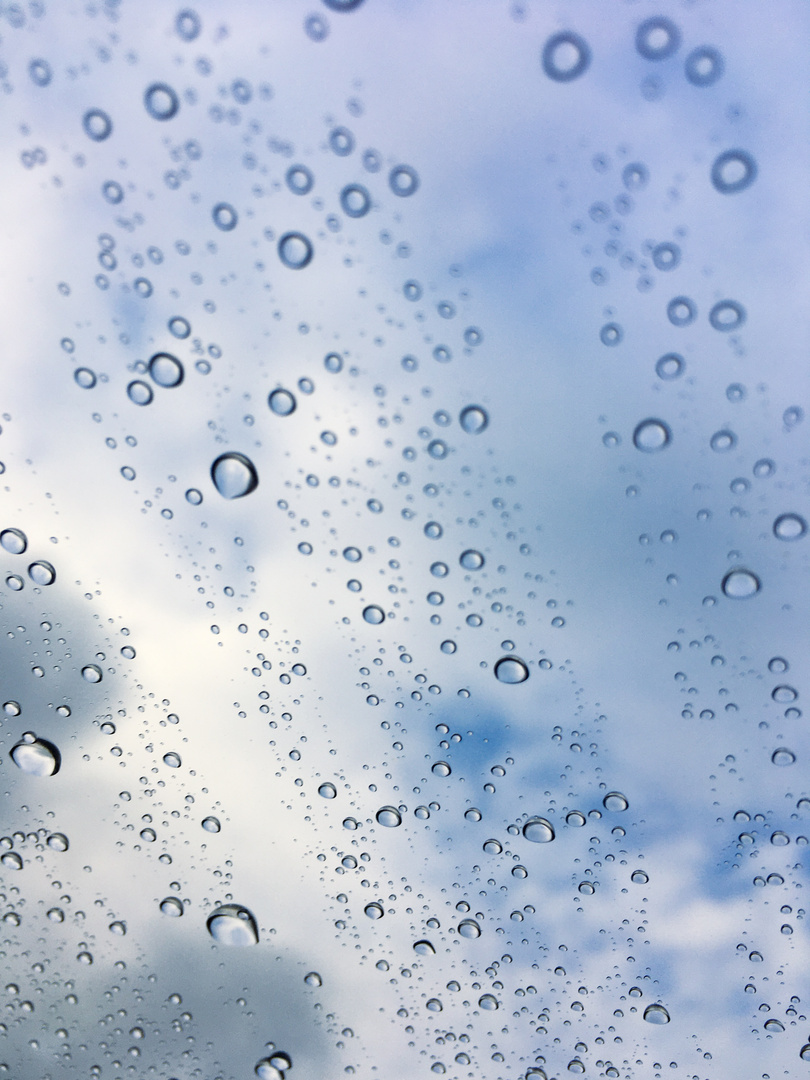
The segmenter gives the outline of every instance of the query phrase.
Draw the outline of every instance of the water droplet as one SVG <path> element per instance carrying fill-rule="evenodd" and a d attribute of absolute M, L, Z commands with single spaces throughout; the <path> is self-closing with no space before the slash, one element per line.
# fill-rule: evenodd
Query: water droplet
<path fill-rule="evenodd" d="M 413 949 L 418 955 L 427 956 L 435 955 L 435 948 L 429 940 L 424 939 L 414 943 Z"/>
<path fill-rule="evenodd" d="M 448 777 L 451 773 L 451 767 L 447 762 L 441 761 L 437 761 L 432 765 L 431 770 L 433 774 L 442 777 Z"/>
<path fill-rule="evenodd" d="M 19 575 L 9 574 L 5 579 L 6 584 L 12 591 L 21 591 L 24 587 L 24 580 Z"/>
<path fill-rule="evenodd" d="M 222 231 L 232 231 L 236 226 L 238 222 L 238 216 L 237 212 L 233 206 L 225 202 L 220 202 L 213 207 L 212 212 L 212 218 L 216 227 Z"/>
<path fill-rule="evenodd" d="M 724 62 L 721 54 L 711 46 L 703 46 L 695 49 L 687 56 L 685 63 L 685 72 L 687 80 L 694 86 L 703 87 L 711 85 L 721 77 L 724 71 Z"/>
<path fill-rule="evenodd" d="M 30 579 L 36 584 L 40 586 L 47 586 L 52 584 L 56 578 L 56 572 L 54 567 L 48 562 L 44 560 L 39 560 L 30 564 L 28 568 L 28 574 Z"/>
<path fill-rule="evenodd" d="M 636 448 L 644 452 L 654 452 L 659 451 L 666 447 L 671 440 L 671 433 L 667 424 L 659 419 L 649 418 L 638 424 L 633 433 L 633 442 Z"/>
<path fill-rule="evenodd" d="M 546 843 L 555 840 L 555 831 L 550 822 L 541 817 L 532 817 L 523 825 L 523 834 L 526 839 L 534 843 Z"/>
<path fill-rule="evenodd" d="M 469 939 L 475 939 L 481 936 L 481 928 L 479 924 L 475 919 L 469 918 L 461 921 L 458 926 L 458 933 L 463 937 Z"/>
<path fill-rule="evenodd" d="M 6 701 L 3 705 L 3 712 L 8 717 L 16 717 L 20 715 L 22 710 L 18 702 L 14 701 Z"/>
<path fill-rule="evenodd" d="M 797 760 L 795 755 L 789 748 L 781 747 L 775 750 L 771 756 L 772 763 L 779 766 L 785 766 L 792 765 Z"/>
<path fill-rule="evenodd" d="M 658 270 L 666 272 L 675 269 L 679 264 L 681 260 L 681 249 L 677 244 L 666 242 L 657 245 L 652 252 L 652 257 L 654 265 Z"/>
<path fill-rule="evenodd" d="M 254 916 L 247 908 L 237 904 L 224 904 L 215 909 L 206 922 L 207 929 L 214 940 L 223 945 L 235 947 L 240 947 L 257 944 L 259 940 L 258 930 Z"/>
<path fill-rule="evenodd" d="M 47 845 L 53 850 L 61 852 L 67 851 L 69 847 L 69 841 L 66 835 L 62 833 L 52 833 L 47 840 Z"/>
<path fill-rule="evenodd" d="M 631 881 L 636 884 L 647 884 L 649 880 L 648 874 L 641 870 L 635 870 L 631 875 Z"/>
<path fill-rule="evenodd" d="M 747 569 L 739 568 L 731 571 L 722 579 L 722 591 L 727 597 L 736 599 L 747 598 L 756 594 L 761 589 L 761 584 L 757 576 Z"/>
<path fill-rule="evenodd" d="M 511 656 L 506 656 L 498 660 L 494 668 L 494 673 L 496 677 L 500 682 L 508 684 L 518 684 L 526 681 L 529 677 L 529 671 L 525 663 L 517 657 Z"/>
<path fill-rule="evenodd" d="M 810 1061 L 810 1043 L 804 1045 L 800 1051 L 800 1059 L 804 1061 Z"/>
<path fill-rule="evenodd" d="M 434 1012 L 441 1012 L 443 1008 L 442 1004 L 440 1000 L 436 998 L 430 998 L 426 1003 L 426 1007 L 429 1011 Z"/>
<path fill-rule="evenodd" d="M 352 218 L 361 218 L 367 214 L 371 206 L 371 197 L 366 188 L 358 184 L 350 184 L 343 188 L 340 194 L 340 204 L 345 214 Z"/>
<path fill-rule="evenodd" d="M 211 476 L 214 484 L 219 493 L 226 499 L 234 499 L 242 497 L 254 491 L 258 485 L 258 476 L 255 467 L 250 459 L 241 453 L 229 452 L 218 457 L 211 466 Z"/>
<path fill-rule="evenodd" d="M 681 355 L 673 353 L 669 353 L 659 358 L 655 366 L 656 373 L 661 380 L 670 381 L 676 379 L 682 375 L 685 370 L 685 361 Z"/>
<path fill-rule="evenodd" d="M 566 823 L 574 827 L 583 827 L 586 823 L 586 817 L 581 811 L 570 811 L 566 817 Z"/>
<path fill-rule="evenodd" d="M 377 605 L 368 605 L 363 611 L 363 619 L 368 623 L 372 625 L 380 625 L 385 619 L 385 614 L 382 608 Z"/>
<path fill-rule="evenodd" d="M 715 160 L 711 169 L 711 181 L 716 190 L 723 194 L 729 194 L 741 192 L 750 186 L 756 178 L 758 170 L 756 162 L 752 155 L 745 150 L 737 149 L 731 149 L 720 154 Z"/>
<path fill-rule="evenodd" d="M 469 549 L 462 552 L 459 558 L 459 562 L 462 567 L 469 571 L 475 571 L 480 569 L 484 566 L 485 560 L 483 555 L 475 549 Z"/>
<path fill-rule="evenodd" d="M 627 810 L 629 804 L 627 799 L 622 793 L 613 791 L 607 794 L 603 799 L 603 805 L 606 810 L 613 812 L 622 812 Z"/>
<path fill-rule="evenodd" d="M 390 828 L 398 827 L 402 821 L 401 815 L 397 808 L 389 805 L 383 807 L 376 812 L 376 819 L 379 824 L 385 827 Z"/>
<path fill-rule="evenodd" d="M 464 815 L 465 819 L 469 821 L 480 822 L 482 819 L 482 815 L 480 810 L 474 807 L 471 807 L 465 811 Z"/>
<path fill-rule="evenodd" d="M 174 897 L 167 897 L 159 905 L 162 913 L 171 917 L 181 917 L 184 913 L 184 909 L 181 901 Z"/>
<path fill-rule="evenodd" d="M 731 300 L 723 300 L 714 305 L 710 311 L 709 320 L 712 327 L 720 332 L 730 332 L 742 326 L 746 320 L 746 311 L 738 302 Z"/>
<path fill-rule="evenodd" d="M 164 352 L 153 354 L 149 362 L 149 374 L 156 384 L 164 388 L 173 388 L 178 386 L 184 381 L 184 369 L 182 363 L 174 356 Z"/>
<path fill-rule="evenodd" d="M 127 385 L 127 394 L 130 400 L 135 404 L 139 406 L 145 406 L 151 403 L 153 399 L 153 392 L 150 386 L 145 382 L 141 380 L 134 380 Z"/>
<path fill-rule="evenodd" d="M 774 536 L 783 541 L 793 541 L 798 539 L 805 535 L 807 531 L 807 523 L 804 518 L 797 514 L 793 513 L 781 514 L 774 522 L 773 527 Z"/>
<path fill-rule="evenodd" d="M 650 1004 L 645 1010 L 643 1014 L 643 1019 L 650 1023 L 660 1025 L 666 1024 L 670 1022 L 670 1015 L 664 1006 L 659 1004 Z"/>
<path fill-rule="evenodd" d="M 764 1030 L 777 1033 L 784 1032 L 785 1028 L 780 1020 L 773 1018 L 767 1019 L 764 1024 Z"/>
<path fill-rule="evenodd" d="M 318 794 L 325 799 L 332 799 L 336 798 L 337 792 L 335 786 L 329 782 L 323 782 L 318 789 Z"/>
<path fill-rule="evenodd" d="M 373 920 L 381 919 L 384 915 L 384 911 L 382 905 L 377 902 L 371 902 L 364 907 L 364 912 L 366 916 Z"/>
<path fill-rule="evenodd" d="M 0 862 L 6 868 L 14 870 L 19 870 L 23 869 L 23 861 L 20 855 L 15 852 L 5 852 L 0 858 Z"/>
<path fill-rule="evenodd" d="M 42 777 L 54 775 L 59 771 L 61 760 L 60 752 L 55 745 L 46 740 L 39 739 L 32 733 L 26 733 L 21 741 L 12 747 L 10 755 L 15 764 L 23 772 L 33 776 Z"/>
<path fill-rule="evenodd" d="M 180 316 L 175 316 L 170 319 L 168 323 L 168 329 L 173 336 L 179 339 L 185 339 L 189 337 L 191 333 L 191 326 L 187 319 Z"/>
<path fill-rule="evenodd" d="M 270 1058 L 264 1058 L 257 1063 L 254 1071 L 259 1080 L 284 1080 L 284 1072 L 275 1067 Z"/>
<path fill-rule="evenodd" d="M 9 528 L 0 532 L 0 545 L 3 549 L 11 554 L 17 555 L 25 552 L 28 544 L 26 535 L 20 530 L 15 528 Z"/>
<path fill-rule="evenodd" d="M 389 185 L 392 192 L 396 195 L 402 197 L 407 197 L 412 195 L 418 190 L 419 184 L 419 177 L 415 170 L 409 166 L 405 165 L 398 165 L 393 168 L 389 175 Z"/>
<path fill-rule="evenodd" d="M 475 405 L 470 405 L 462 409 L 459 418 L 460 425 L 465 432 L 469 434 L 480 434 L 486 429 L 489 423 L 489 417 L 486 411 L 481 406 Z"/>
<path fill-rule="evenodd" d="M 278 251 L 279 257 L 283 264 L 291 269 L 301 269 L 306 267 L 311 261 L 314 253 L 312 244 L 306 236 L 298 232 L 290 232 L 283 235 L 278 243 Z"/>
<path fill-rule="evenodd" d="M 635 41 L 637 51 L 644 59 L 654 61 L 663 60 L 674 54 L 680 46 L 681 40 L 681 33 L 677 26 L 668 18 L 661 16 L 654 16 L 645 20 L 638 26 Z"/>
<path fill-rule="evenodd" d="M 176 752 L 168 752 L 163 755 L 163 761 L 166 766 L 173 769 L 181 767 L 181 758 Z"/>
<path fill-rule="evenodd" d="M 90 664 L 84 666 L 81 670 L 81 675 L 86 682 L 93 683 L 98 683 L 102 681 L 103 675 L 99 666 L 95 664 Z"/>
<path fill-rule="evenodd" d="M 294 396 L 290 391 L 280 388 L 270 392 L 268 399 L 268 405 L 272 412 L 279 416 L 287 416 L 293 413 L 296 408 L 296 401 Z"/>
<path fill-rule="evenodd" d="M 496 839 L 492 838 L 485 841 L 483 845 L 483 851 L 488 854 L 501 854 L 503 850 L 502 844 Z"/>
<path fill-rule="evenodd" d="M 144 104 L 147 111 L 152 118 L 161 121 L 166 121 L 172 118 L 177 114 L 180 104 L 178 96 L 170 86 L 164 83 L 154 83 L 146 89 L 144 96 Z"/>
<path fill-rule="evenodd" d="M 103 141 L 109 137 L 112 132 L 113 127 L 111 119 L 103 110 L 97 109 L 91 109 L 85 112 L 82 121 L 82 125 L 86 135 L 91 139 L 98 142 Z"/>
<path fill-rule="evenodd" d="M 304 981 L 306 985 L 313 987 L 318 987 L 322 986 L 322 979 L 319 973 L 312 971 L 304 975 Z"/>
<path fill-rule="evenodd" d="M 117 936 L 126 936 L 126 925 L 123 921 L 117 920 L 110 923 L 108 927 L 111 933 L 115 934 Z"/>
<path fill-rule="evenodd" d="M 479 999 L 478 1003 L 481 1008 L 485 1010 L 492 1011 L 499 1009 L 499 1003 L 495 997 L 491 994 L 484 994 Z"/>

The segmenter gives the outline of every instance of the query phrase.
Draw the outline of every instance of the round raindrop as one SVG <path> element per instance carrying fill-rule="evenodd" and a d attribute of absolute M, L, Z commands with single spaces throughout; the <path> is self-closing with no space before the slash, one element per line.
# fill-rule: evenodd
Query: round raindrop
<path fill-rule="evenodd" d="M 112 132 L 113 127 L 111 119 L 105 111 L 98 109 L 91 109 L 84 113 L 82 121 L 82 125 L 86 135 L 91 139 L 98 142 L 106 140 Z"/>
<path fill-rule="evenodd" d="M 258 485 L 258 475 L 254 466 L 250 459 L 241 453 L 229 452 L 218 457 L 211 466 L 211 475 L 213 483 L 220 494 L 227 499 L 234 499 L 242 497 L 254 491 Z"/>
<path fill-rule="evenodd" d="M 529 678 L 529 672 L 528 668 L 524 662 L 515 656 L 505 656 L 498 660 L 494 668 L 494 672 L 495 676 L 500 682 L 508 684 L 516 684 L 524 682 Z"/>
<path fill-rule="evenodd" d="M 177 918 L 183 916 L 184 910 L 181 901 L 174 897 L 169 897 L 162 900 L 159 906 L 162 913 L 168 916 Z"/>
<path fill-rule="evenodd" d="M 715 304 L 710 310 L 709 319 L 711 326 L 716 330 L 723 332 L 729 332 L 737 329 L 744 324 L 746 317 L 746 312 L 742 305 L 732 300 L 724 300 Z"/>
<path fill-rule="evenodd" d="M 264 1058 L 257 1063 L 254 1070 L 256 1076 L 261 1080 L 284 1080 L 284 1072 L 275 1067 L 270 1058 Z"/>
<path fill-rule="evenodd" d="M 303 269 L 311 262 L 313 255 L 313 246 L 307 237 L 298 232 L 288 232 L 282 236 L 278 243 L 278 252 L 281 262 L 290 269 Z"/>
<path fill-rule="evenodd" d="M 399 810 L 395 807 L 389 805 L 383 807 L 376 812 L 376 821 L 381 825 L 388 828 L 394 828 L 400 826 L 402 822 L 402 818 Z"/>
<path fill-rule="evenodd" d="M 602 801 L 605 809 L 612 812 L 622 812 L 627 810 L 629 805 L 627 798 L 622 793 L 613 791 L 607 794 Z"/>
<path fill-rule="evenodd" d="M 451 767 L 447 762 L 441 761 L 437 761 L 432 765 L 431 770 L 433 774 L 442 777 L 448 777 L 451 773 Z"/>
<path fill-rule="evenodd" d="M 314 177 L 311 171 L 305 166 L 301 164 L 295 164 L 288 169 L 285 178 L 288 187 L 291 192 L 300 195 L 306 195 L 311 191 L 314 185 Z"/>
<path fill-rule="evenodd" d="M 52 79 L 52 71 L 48 62 L 43 59 L 37 58 L 30 61 L 28 65 L 28 70 L 29 76 L 34 84 L 41 87 L 49 85 Z"/>
<path fill-rule="evenodd" d="M 147 111 L 152 118 L 161 121 L 169 120 L 177 114 L 180 104 L 178 96 L 174 89 L 165 83 L 159 82 L 149 86 L 144 94 L 144 104 Z"/>
<path fill-rule="evenodd" d="M 173 355 L 166 353 L 157 353 L 149 360 L 149 373 L 154 382 L 158 385 L 165 388 L 174 388 L 182 383 L 184 376 L 183 364 Z"/>
<path fill-rule="evenodd" d="M 213 816 L 208 816 L 203 819 L 201 823 L 204 830 L 210 833 L 215 834 L 221 832 L 221 825 L 219 820 Z"/>
<path fill-rule="evenodd" d="M 643 1019 L 652 1024 L 662 1025 L 670 1022 L 670 1015 L 664 1006 L 659 1004 L 650 1004 L 645 1010 L 643 1014 Z"/>
<path fill-rule="evenodd" d="M 631 881 L 636 884 L 648 884 L 649 878 L 645 871 L 641 870 L 634 870 L 631 875 Z"/>
<path fill-rule="evenodd" d="M 95 664 L 87 664 L 81 670 L 82 677 L 86 682 L 93 683 L 98 683 L 102 681 L 103 675 L 99 666 Z"/>
<path fill-rule="evenodd" d="M 385 614 L 382 608 L 377 605 L 371 605 L 367 606 L 363 611 L 363 619 L 368 623 L 372 625 L 380 625 L 385 619 Z"/>
<path fill-rule="evenodd" d="M 259 939 L 258 928 L 254 917 L 248 909 L 238 904 L 224 904 L 215 909 L 206 922 L 207 929 L 212 938 L 220 944 L 232 947 L 241 947 L 258 944 Z"/>
<path fill-rule="evenodd" d="M 485 562 L 484 556 L 476 550 L 472 549 L 463 551 L 459 558 L 459 563 L 465 570 L 472 571 L 476 571 L 482 568 Z"/>
<path fill-rule="evenodd" d="M 807 523 L 804 518 L 795 513 L 785 513 L 776 518 L 773 525 L 773 532 L 775 537 L 783 541 L 794 541 L 799 539 L 805 535 L 807 531 Z"/>
<path fill-rule="evenodd" d="M 569 82 L 583 75 L 591 63 L 591 51 L 585 40 L 578 34 L 567 31 L 558 33 L 549 38 L 543 48 L 541 61 L 544 73 L 551 79 L 558 82 Z"/>
<path fill-rule="evenodd" d="M 571 811 L 566 816 L 566 823 L 571 826 L 576 827 L 583 827 L 586 823 L 586 819 L 584 814 L 580 811 Z"/>
<path fill-rule="evenodd" d="M 237 212 L 233 206 L 224 202 L 220 202 L 213 207 L 212 214 L 212 218 L 216 227 L 222 231 L 232 231 L 236 226 L 238 222 L 238 216 Z"/>
<path fill-rule="evenodd" d="M 555 840 L 555 831 L 551 823 L 547 820 L 541 817 L 532 817 L 523 825 L 523 834 L 526 839 L 534 843 L 547 843 Z"/>
<path fill-rule="evenodd" d="M 135 404 L 139 406 L 144 406 L 150 404 L 153 399 L 153 392 L 150 386 L 142 380 L 134 380 L 127 385 L 127 394 L 130 400 Z"/>
<path fill-rule="evenodd" d="M 48 562 L 44 560 L 38 560 L 30 564 L 28 568 L 28 574 L 30 579 L 36 584 L 40 586 L 49 586 L 56 580 L 56 572 L 54 567 Z"/>
<path fill-rule="evenodd" d="M 677 26 L 668 18 L 660 16 L 656 16 L 643 21 L 637 29 L 635 40 L 636 49 L 643 58 L 652 61 L 663 60 L 674 54 L 680 46 L 681 40 L 681 33 Z"/>
<path fill-rule="evenodd" d="M 180 316 L 175 316 L 170 319 L 168 323 L 168 329 L 173 336 L 179 339 L 185 339 L 189 337 L 191 332 L 191 326 L 187 319 Z"/>
<path fill-rule="evenodd" d="M 382 905 L 377 902 L 371 902 L 364 907 L 364 912 L 367 917 L 373 920 L 380 920 L 384 915 L 384 911 Z"/>
<path fill-rule="evenodd" d="M 279 416 L 287 416 L 293 413 L 296 408 L 296 400 L 293 394 L 286 389 L 278 388 L 270 393 L 268 397 L 268 406 L 273 413 Z"/>
<path fill-rule="evenodd" d="M 478 1003 L 481 1008 L 488 1011 L 493 1011 L 499 1009 L 499 1003 L 495 997 L 491 994 L 484 994 L 479 999 Z"/>
<path fill-rule="evenodd" d="M 677 296 L 668 303 L 666 311 L 668 318 L 672 325 L 679 327 L 684 327 L 689 325 L 694 322 L 697 316 L 697 308 L 694 302 L 689 298 L 685 296 Z"/>
<path fill-rule="evenodd" d="M 611 347 L 619 345 L 622 341 L 624 336 L 622 328 L 616 323 L 606 323 L 600 330 L 599 336 L 602 343 L 607 346 Z"/>
<path fill-rule="evenodd" d="M 489 423 L 489 418 L 487 413 L 481 406 L 475 405 L 465 406 L 459 416 L 459 421 L 462 428 L 467 434 L 480 434 L 486 429 Z"/>
<path fill-rule="evenodd" d="M 350 184 L 343 188 L 340 194 L 340 205 L 346 215 L 352 218 L 361 218 L 369 212 L 371 205 L 371 197 L 366 188 L 358 184 Z"/>
<path fill-rule="evenodd" d="M 693 85 L 699 87 L 710 86 L 721 78 L 724 72 L 724 61 L 718 50 L 710 46 L 701 46 L 690 52 L 685 61 L 685 72 L 687 80 Z"/>
<path fill-rule="evenodd" d="M 652 256 L 654 266 L 661 271 L 669 271 L 675 269 L 679 264 L 681 260 L 681 254 L 680 247 L 673 243 L 666 242 L 659 244 L 653 249 Z"/>
<path fill-rule="evenodd" d="M 740 192 L 748 188 L 755 181 L 758 171 L 756 162 L 752 155 L 743 149 L 731 149 L 720 154 L 715 160 L 711 169 L 711 181 L 716 190 L 723 194 L 731 194 Z"/>
<path fill-rule="evenodd" d="M 336 787 L 331 782 L 325 782 L 320 785 L 318 789 L 318 794 L 323 798 L 330 800 L 335 799 L 337 795 Z"/>
<path fill-rule="evenodd" d="M 167 767 L 175 769 L 180 767 L 182 762 L 180 756 L 174 752 L 168 752 L 163 755 L 163 762 Z"/>
<path fill-rule="evenodd" d="M 665 381 L 670 381 L 679 378 L 685 370 L 685 363 L 684 359 L 680 354 L 670 353 L 659 358 L 655 366 L 656 373 L 658 377 Z"/>
<path fill-rule="evenodd" d="M 639 423 L 633 433 L 633 443 L 638 450 L 649 453 L 660 451 L 666 447 L 671 441 L 671 432 L 667 424 L 661 419 L 649 418 Z"/>
<path fill-rule="evenodd" d="M 201 20 L 198 14 L 192 9 L 183 9 L 177 15 L 175 19 L 175 29 L 179 37 L 183 40 L 189 42 L 194 40 L 199 36 L 202 26 Z"/>
<path fill-rule="evenodd" d="M 462 920 L 459 924 L 458 929 L 459 936 L 469 939 L 475 939 L 481 936 L 481 928 L 479 924 L 475 919 L 470 918 Z"/>
<path fill-rule="evenodd" d="M 353 151 L 355 146 L 355 140 L 353 135 L 346 127 L 336 127 L 329 133 L 329 146 L 335 154 L 342 157 L 350 155 Z"/>
<path fill-rule="evenodd" d="M 392 169 L 389 175 L 389 187 L 394 194 L 401 197 L 407 197 L 413 195 L 418 189 L 420 183 L 418 175 L 414 169 L 406 165 L 398 165 Z"/>
<path fill-rule="evenodd" d="M 415 942 L 413 946 L 413 951 L 417 953 L 418 955 L 427 956 L 435 955 L 436 949 L 428 939 L 422 939 L 422 940 Z"/>
<path fill-rule="evenodd" d="M 739 599 L 748 598 L 759 592 L 761 584 L 757 576 L 749 570 L 742 568 L 736 568 L 724 576 L 722 583 L 722 591 L 728 598 Z"/>
<path fill-rule="evenodd" d="M 21 554 L 25 552 L 28 544 L 26 535 L 20 530 L 15 528 L 8 528 L 0 532 L 0 545 L 6 552 L 16 555 Z"/>
<path fill-rule="evenodd" d="M 304 977 L 305 984 L 311 987 L 318 987 L 322 986 L 322 978 L 318 972 L 313 971 L 308 973 Z"/>
<path fill-rule="evenodd" d="M 772 763 L 782 767 L 794 764 L 796 760 L 796 756 L 792 751 L 784 747 L 780 747 L 775 750 L 771 756 Z"/>
<path fill-rule="evenodd" d="M 629 190 L 639 190 L 645 188 L 649 180 L 649 172 L 646 166 L 641 163 L 636 162 L 626 165 L 622 172 L 622 179 L 625 187 Z"/>
<path fill-rule="evenodd" d="M 488 854 L 495 855 L 503 853 L 503 846 L 496 838 L 490 838 L 483 843 L 483 851 Z"/>
<path fill-rule="evenodd" d="M 51 849 L 59 852 L 63 852 L 69 850 L 69 841 L 67 836 L 62 833 L 52 833 L 47 840 L 47 844 Z"/>
<path fill-rule="evenodd" d="M 47 740 L 38 739 L 34 734 L 29 732 L 24 735 L 22 740 L 11 748 L 10 755 L 15 765 L 23 772 L 31 776 L 44 777 L 55 775 L 59 770 L 61 762 L 61 755 L 56 746 Z"/>

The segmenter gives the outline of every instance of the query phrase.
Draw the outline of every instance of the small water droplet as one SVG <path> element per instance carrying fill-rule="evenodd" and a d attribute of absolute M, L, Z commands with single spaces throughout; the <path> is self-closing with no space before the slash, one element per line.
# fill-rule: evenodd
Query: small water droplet
<path fill-rule="evenodd" d="M 460 554 L 459 561 L 461 567 L 469 571 L 475 571 L 480 569 L 484 566 L 485 560 L 483 555 L 479 552 L 473 549 L 469 549 Z"/>
<path fill-rule="evenodd" d="M 313 971 L 306 974 L 304 978 L 305 984 L 311 987 L 318 987 L 322 986 L 322 979 L 319 973 Z"/>
<path fill-rule="evenodd" d="M 220 944 L 235 947 L 241 947 L 257 944 L 259 940 L 258 930 L 254 916 L 247 908 L 237 904 L 225 904 L 216 908 L 206 921 L 206 925 L 211 937 Z"/>
<path fill-rule="evenodd" d="M 278 243 L 278 250 L 279 258 L 285 266 L 291 269 L 303 269 L 311 262 L 313 255 L 313 247 L 309 239 L 300 232 L 288 232 L 281 237 Z"/>
<path fill-rule="evenodd" d="M 283 388 L 279 388 L 272 391 L 268 397 L 268 403 L 269 407 L 273 413 L 279 416 L 287 416 L 292 414 L 296 408 L 296 400 L 293 394 L 289 391 Z"/>
<path fill-rule="evenodd" d="M 184 909 L 180 900 L 175 897 L 167 897 L 159 905 L 162 913 L 171 917 L 181 917 L 184 913 Z"/>
<path fill-rule="evenodd" d="M 126 936 L 126 925 L 123 921 L 117 920 L 110 923 L 108 929 L 117 936 Z"/>
<path fill-rule="evenodd" d="M 796 760 L 795 754 L 787 748 L 782 747 L 776 749 L 771 756 L 772 763 L 779 766 L 785 766 L 792 765 Z"/>
<path fill-rule="evenodd" d="M 743 568 L 737 568 L 726 574 L 722 582 L 722 591 L 727 597 L 737 599 L 748 598 L 760 591 L 761 584 L 757 576 L 752 572 Z"/>
<path fill-rule="evenodd" d="M 82 677 L 86 682 L 93 683 L 98 683 L 102 681 L 103 675 L 101 670 L 98 665 L 92 664 L 84 666 L 81 670 Z"/>
<path fill-rule="evenodd" d="M 26 551 L 28 543 L 26 535 L 20 530 L 15 528 L 9 528 L 0 532 L 0 545 L 5 550 L 11 554 L 21 554 Z"/>
<path fill-rule="evenodd" d="M 566 823 L 571 826 L 576 827 L 583 827 L 586 823 L 586 816 L 580 811 L 575 810 L 568 813 L 566 817 Z"/>
<path fill-rule="evenodd" d="M 459 418 L 460 425 L 465 432 L 469 434 L 480 434 L 486 429 L 489 423 L 489 417 L 486 411 L 483 407 L 476 405 L 470 405 L 462 409 Z"/>
<path fill-rule="evenodd" d="M 633 433 L 633 442 L 637 449 L 644 452 L 655 452 L 664 449 L 671 440 L 671 433 L 667 424 L 662 420 L 651 418 L 639 423 Z"/>
<path fill-rule="evenodd" d="M 182 364 L 177 358 L 170 354 L 161 352 L 152 356 L 149 362 L 149 373 L 154 382 L 162 388 L 173 388 L 179 386 L 184 380 L 184 369 Z"/>

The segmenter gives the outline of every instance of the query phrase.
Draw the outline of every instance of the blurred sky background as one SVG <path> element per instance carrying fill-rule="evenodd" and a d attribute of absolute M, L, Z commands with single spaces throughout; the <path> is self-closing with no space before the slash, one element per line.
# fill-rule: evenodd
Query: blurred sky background
<path fill-rule="evenodd" d="M 192 1078 L 303 1077 L 680 1077 L 701 1080 L 804 1075 L 810 1061 L 804 896 L 810 805 L 802 664 L 807 653 L 808 387 L 808 10 L 804 3 L 392 0 L 171 4 L 32 2 L 0 5 L 2 234 L 2 530 L 21 529 L 28 548 L 2 534 L 2 946 L 6 1011 L 0 1029 L 0 1068 L 15 1080 L 72 1076 Z M 240 949 L 213 939 L 205 923 L 221 904 L 243 905 L 257 921 L 259 943 Z M 211 481 L 211 464 L 223 453 L 247 456 L 259 485 L 241 498 L 224 499 Z M 584 41 L 582 74 L 554 80 L 542 68 L 543 48 L 561 32 Z M 60 749 L 60 771 L 37 777 L 16 766 L 11 752 L 29 731 Z M 749 155 L 752 182 L 738 191 L 718 191 L 711 170 L 727 150 Z M 292 270 L 279 259 L 279 240 L 292 231 L 311 241 L 310 265 Z M 181 361 L 182 383 L 160 387 L 147 366 L 162 351 Z M 347 184 L 367 189 L 369 212 L 353 218 L 340 199 Z M 715 49 L 715 82 L 688 80 L 701 48 Z M 709 316 L 725 300 L 741 306 L 740 327 L 716 329 Z M 525 664 L 525 682 L 500 682 L 494 671 L 504 656 Z M 413 195 L 392 191 L 391 172 L 404 164 L 419 178 Z M 523 826 L 539 816 L 555 831 L 552 843 L 527 840 Z M 666 312 L 675 297 L 692 302 L 695 321 L 677 326 Z M 159 120 L 144 105 L 155 83 L 159 89 L 175 114 Z M 295 164 L 312 172 L 312 191 L 298 195 L 286 178 Z M 291 415 L 273 413 L 267 396 L 280 387 L 295 395 Z M 653 419 L 668 441 L 651 451 L 639 426 Z M 460 422 L 469 405 L 488 418 L 478 434 Z M 213 210 L 224 202 L 236 215 L 233 229 L 218 228 Z M 28 566 L 45 559 L 57 573 L 47 587 Z M 168 896 L 183 903 L 181 919 L 162 913 Z M 459 561 L 471 549 L 485 558 L 477 571 Z M 574 45 L 554 52 L 565 74 Z"/>

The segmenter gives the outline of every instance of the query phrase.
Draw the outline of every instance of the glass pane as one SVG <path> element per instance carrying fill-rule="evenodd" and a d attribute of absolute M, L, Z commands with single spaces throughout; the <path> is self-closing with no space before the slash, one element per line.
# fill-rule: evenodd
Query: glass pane
<path fill-rule="evenodd" d="M 804 893 L 810 820 L 803 674 L 807 651 L 807 331 L 808 11 L 804 4 L 620 5 L 591 2 L 400 4 L 388 0 L 169 5 L 95 0 L 82 6 L 31 1 L 0 10 L 4 203 L 1 584 L 3 622 L 0 864 L 4 1013 L 0 1021 L 0 1074 L 15 1078 L 474 1077 L 659 1076 L 699 1080 L 798 1075 L 809 1057 Z"/>

